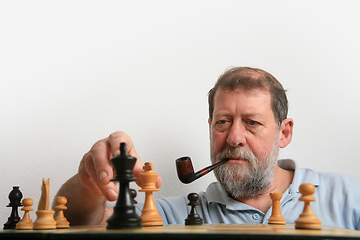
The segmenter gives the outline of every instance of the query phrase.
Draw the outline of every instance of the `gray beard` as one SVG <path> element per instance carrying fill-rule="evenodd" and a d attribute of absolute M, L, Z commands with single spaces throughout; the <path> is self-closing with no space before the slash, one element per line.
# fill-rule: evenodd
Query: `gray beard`
<path fill-rule="evenodd" d="M 241 147 L 234 148 L 232 147 L 227 147 L 215 156 L 214 157 L 213 150 L 211 150 L 211 157 L 212 163 L 218 162 L 230 156 L 236 156 L 246 160 L 249 166 L 244 168 L 235 163 L 226 163 L 215 169 L 214 172 L 217 179 L 222 186 L 229 194 L 233 199 L 244 198 L 250 198 L 258 196 L 264 191 L 270 188 L 273 182 L 273 175 L 277 162 L 278 153 L 279 153 L 278 137 L 277 137 L 273 146 L 273 148 L 269 155 L 263 159 L 258 159 L 251 150 L 246 150 Z"/>

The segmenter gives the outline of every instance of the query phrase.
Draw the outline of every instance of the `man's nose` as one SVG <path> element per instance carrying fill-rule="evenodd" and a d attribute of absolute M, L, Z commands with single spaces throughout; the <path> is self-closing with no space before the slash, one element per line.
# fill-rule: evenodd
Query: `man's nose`
<path fill-rule="evenodd" d="M 237 123 L 233 123 L 228 133 L 227 140 L 226 140 L 228 144 L 232 147 L 244 146 L 246 143 L 246 130 L 242 124 Z"/>

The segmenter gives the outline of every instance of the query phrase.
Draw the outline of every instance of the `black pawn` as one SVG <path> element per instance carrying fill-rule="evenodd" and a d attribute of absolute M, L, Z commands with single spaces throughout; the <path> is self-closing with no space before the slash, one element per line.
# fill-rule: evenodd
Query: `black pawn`
<path fill-rule="evenodd" d="M 142 219 L 136 214 L 135 207 L 133 202 L 134 200 L 131 191 L 129 187 L 129 182 L 138 180 L 133 176 L 133 169 L 137 159 L 127 154 L 126 147 L 126 143 L 121 143 L 120 148 L 120 155 L 115 157 L 110 160 L 115 170 L 115 177 L 110 181 L 119 181 L 120 188 L 119 193 L 118 199 L 114 208 L 114 211 L 112 215 L 107 221 L 107 229 L 139 228 L 143 227 L 142 226 Z"/>
<path fill-rule="evenodd" d="M 185 220 L 185 225 L 201 225 L 203 224 L 203 220 L 202 219 L 198 214 L 196 208 L 199 204 L 198 201 L 198 194 L 194 193 L 190 193 L 188 196 L 188 200 L 191 201 L 187 204 L 190 206 L 191 206 L 191 211 L 187 218 Z"/>
<path fill-rule="evenodd" d="M 10 192 L 9 197 L 10 203 L 6 206 L 8 207 L 12 207 L 12 211 L 10 216 L 5 224 L 3 229 L 14 229 L 16 228 L 16 224 L 20 221 L 20 218 L 18 212 L 18 207 L 21 206 L 22 206 L 21 201 L 21 200 L 23 196 L 18 186 L 14 186 L 12 191 Z"/>
<path fill-rule="evenodd" d="M 137 195 L 137 193 L 135 189 L 130 189 L 131 198 L 133 199 L 133 203 L 134 205 L 138 203 L 137 202 L 135 199 Z"/>

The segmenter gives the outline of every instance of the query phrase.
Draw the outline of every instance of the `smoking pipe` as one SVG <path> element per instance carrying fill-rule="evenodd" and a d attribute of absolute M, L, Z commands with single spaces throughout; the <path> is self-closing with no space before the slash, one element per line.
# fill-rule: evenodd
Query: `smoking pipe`
<path fill-rule="evenodd" d="M 182 157 L 176 160 L 176 165 L 178 177 L 181 182 L 186 184 L 190 183 L 199 178 L 205 175 L 210 172 L 214 169 L 223 164 L 229 160 L 230 159 L 226 158 L 223 160 L 214 164 L 204 168 L 201 170 L 195 173 L 194 172 L 193 166 L 190 157 L 185 156 L 187 157 Z"/>

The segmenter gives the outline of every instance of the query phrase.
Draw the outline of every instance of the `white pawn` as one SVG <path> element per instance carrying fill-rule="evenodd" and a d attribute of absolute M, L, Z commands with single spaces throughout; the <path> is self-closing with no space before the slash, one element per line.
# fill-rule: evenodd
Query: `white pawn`
<path fill-rule="evenodd" d="M 67 203 L 67 198 L 63 196 L 58 196 L 55 201 L 56 205 L 55 210 L 58 210 L 57 217 L 55 218 L 56 224 L 56 228 L 69 228 L 70 225 L 66 218 L 65 219 L 64 212 L 62 212 L 68 208 L 64 205 Z"/>
<path fill-rule="evenodd" d="M 24 214 L 23 218 L 17 223 L 16 228 L 17 229 L 22 230 L 26 230 L 33 229 L 33 222 L 30 217 L 29 211 L 31 211 L 34 209 L 30 206 L 32 206 L 34 202 L 33 199 L 29 198 L 25 198 L 24 200 L 23 198 L 22 204 L 24 207 L 20 210 L 25 211 Z"/>
<path fill-rule="evenodd" d="M 314 214 L 310 205 L 311 200 L 312 201 L 316 201 L 316 200 L 312 195 L 315 191 L 315 186 L 309 183 L 305 183 L 300 186 L 299 190 L 302 195 L 303 196 L 299 198 L 299 201 L 304 201 L 304 207 L 303 212 L 295 222 L 295 228 L 300 229 L 315 229 L 320 230 L 321 228 L 321 221 L 317 219 L 316 215 Z"/>

